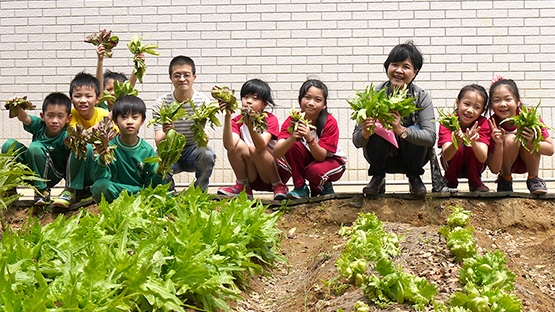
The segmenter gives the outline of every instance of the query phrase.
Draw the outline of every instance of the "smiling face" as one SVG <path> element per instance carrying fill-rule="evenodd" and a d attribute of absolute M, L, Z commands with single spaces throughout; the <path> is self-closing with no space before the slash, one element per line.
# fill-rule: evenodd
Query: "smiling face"
<path fill-rule="evenodd" d="M 67 114 L 67 109 L 65 105 L 50 104 L 46 107 L 45 112 L 40 112 L 40 117 L 44 122 L 46 126 L 46 133 L 47 137 L 54 137 L 60 134 L 63 129 L 71 120 L 71 114 Z"/>
<path fill-rule="evenodd" d="M 470 127 L 478 118 L 483 112 L 486 104 L 485 100 L 481 94 L 474 90 L 470 90 L 465 92 L 463 96 L 460 100 L 457 100 L 457 108 L 459 116 L 460 125 L 465 128 Z"/>
<path fill-rule="evenodd" d="M 75 87 L 71 96 L 72 103 L 74 107 L 78 112 L 84 119 L 89 120 L 93 117 L 94 113 L 94 109 L 97 102 L 97 98 L 94 86 L 91 86 L 84 85 Z"/>
<path fill-rule="evenodd" d="M 517 110 L 520 105 L 520 101 L 516 99 L 516 98 L 511 91 L 506 85 L 500 85 L 499 87 L 495 88 L 494 93 L 490 95 L 491 99 L 491 108 L 495 114 L 502 120 L 506 118 L 514 116 L 517 114 Z"/>
<path fill-rule="evenodd" d="M 418 72 L 415 68 L 410 58 L 404 59 L 406 60 L 395 62 L 391 62 L 387 68 L 387 72 L 388 78 L 393 88 L 402 88 L 412 82 Z"/>
<path fill-rule="evenodd" d="M 316 122 L 321 111 L 327 107 L 327 104 L 325 99 L 324 90 L 311 86 L 304 95 L 303 97 L 299 98 L 299 101 L 302 111 L 305 112 L 305 118 L 312 121 L 312 124 L 316 124 Z"/>

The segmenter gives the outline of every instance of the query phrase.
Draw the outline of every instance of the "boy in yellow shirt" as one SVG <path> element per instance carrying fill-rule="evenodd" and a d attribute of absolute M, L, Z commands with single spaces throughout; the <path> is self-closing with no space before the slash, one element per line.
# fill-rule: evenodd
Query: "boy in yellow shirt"
<path fill-rule="evenodd" d="M 98 81 L 94 76 L 80 71 L 71 81 L 69 94 L 73 105 L 71 112 L 72 118 L 68 126 L 74 127 L 78 124 L 82 125 L 86 131 L 94 126 L 105 117 L 109 115 L 108 111 L 96 106 L 100 93 L 100 86 Z M 92 145 L 87 145 L 87 157 L 84 159 L 78 159 L 73 151 L 68 160 L 66 175 L 66 186 L 64 190 L 57 199 L 54 200 L 52 205 L 63 210 L 72 210 L 74 204 L 83 199 L 91 196 L 90 187 L 93 183 L 91 174 L 93 165 L 93 156 Z"/>

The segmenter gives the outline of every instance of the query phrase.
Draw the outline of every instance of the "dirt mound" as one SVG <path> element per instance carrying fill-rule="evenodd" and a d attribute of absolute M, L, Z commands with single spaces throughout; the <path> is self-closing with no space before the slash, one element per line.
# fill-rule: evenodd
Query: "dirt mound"
<path fill-rule="evenodd" d="M 353 304 L 359 300 L 369 303 L 360 290 L 351 287 L 347 289 L 334 289 L 329 282 L 338 275 L 334 260 L 340 255 L 346 240 L 337 234 L 342 225 L 349 225 L 362 213 L 374 212 L 383 222 L 386 230 L 403 237 L 401 244 L 402 255 L 394 259 L 408 272 L 426 278 L 435 285 L 439 293 L 435 298 L 446 302 L 453 292 L 462 289 L 456 276 L 459 266 L 445 245 L 445 241 L 436 233 L 451 212 L 448 206 L 459 205 L 472 212 L 471 220 L 480 253 L 489 250 L 499 249 L 508 257 L 507 266 L 517 277 L 515 292 L 523 302 L 523 311 L 555 311 L 555 213 L 555 200 L 526 198 L 479 198 L 427 197 L 423 199 L 405 199 L 391 196 L 372 199 L 359 197 L 329 200 L 286 207 L 278 225 L 284 234 L 282 249 L 289 263 L 281 265 L 273 271 L 273 276 L 264 276 L 253 279 L 249 290 L 244 293 L 245 300 L 236 304 L 235 311 L 293 312 L 300 311 L 353 311 Z M 48 212 L 31 212 L 27 209 L 8 209 L 5 213 L 6 218 L 13 228 L 22 227 L 31 215 L 38 217 L 41 224 L 52 222 L 59 215 Z M 414 311 L 410 305 L 392 305 L 383 310 L 371 304 L 371 311 Z M 95 212 L 99 212 L 94 204 L 86 208 Z"/>
<path fill-rule="evenodd" d="M 337 275 L 335 260 L 340 254 L 345 242 L 337 233 L 341 225 L 350 225 L 360 213 L 374 212 L 384 223 L 385 229 L 403 237 L 401 245 L 402 255 L 395 260 L 405 271 L 426 278 L 436 286 L 439 293 L 435 298 L 446 302 L 452 293 L 461 289 L 457 276 L 458 265 L 445 245 L 445 241 L 436 233 L 451 212 L 447 207 L 458 204 L 472 212 L 471 223 L 476 229 L 475 234 L 480 253 L 489 250 L 499 249 L 506 254 L 508 268 L 518 276 L 515 292 L 523 302 L 523 311 L 555 311 L 555 280 L 554 273 L 555 243 L 553 239 L 555 228 L 554 201 L 528 198 L 429 198 L 418 200 L 410 200 L 388 197 L 375 199 L 358 198 L 326 201 L 295 206 L 282 216 L 279 225 L 286 235 L 282 244 L 283 250 L 289 261 L 289 266 L 283 266 L 275 271 L 273 277 L 262 277 L 253 282 L 253 290 L 246 294 L 246 299 L 236 307 L 238 311 L 335 311 L 342 309 L 352 312 L 354 303 L 359 300 L 369 303 L 360 290 L 353 287 L 338 293 L 327 286 L 330 280 Z M 372 311 L 414 311 L 410 305 L 392 305 L 384 310 L 370 304 Z"/>

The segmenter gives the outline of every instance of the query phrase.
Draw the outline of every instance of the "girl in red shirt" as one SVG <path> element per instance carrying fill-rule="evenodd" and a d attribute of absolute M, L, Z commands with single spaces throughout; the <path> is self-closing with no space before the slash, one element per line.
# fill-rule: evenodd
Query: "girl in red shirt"
<path fill-rule="evenodd" d="M 442 149 L 441 156 L 441 160 L 445 173 L 445 178 L 447 181 L 447 187 L 452 188 L 457 188 L 458 184 L 458 178 L 467 178 L 469 186 L 470 192 L 488 192 L 489 188 L 481 181 L 481 175 L 485 168 L 485 166 L 491 134 L 491 130 L 487 118 L 482 115 L 487 108 L 488 98 L 486 90 L 482 86 L 475 84 L 464 86 L 460 91 L 456 101 L 457 113 L 461 129 L 455 131 L 454 136 L 458 144 L 454 144 L 453 139 L 452 132 L 441 124 L 439 130 L 438 146 Z M 465 137 L 470 141 L 471 146 L 467 146 L 462 142 Z"/>
<path fill-rule="evenodd" d="M 268 105 L 272 107 L 275 105 L 271 95 L 270 86 L 264 81 L 257 79 L 253 79 L 246 82 L 241 89 L 241 103 L 243 108 L 248 108 L 266 115 L 267 130 L 260 133 L 255 130 L 248 114 L 244 117 L 240 114 L 232 119 L 230 110 L 225 110 L 225 118 L 223 130 L 223 142 L 230 163 L 236 176 L 236 185 L 229 187 L 218 188 L 218 194 L 230 196 L 236 196 L 244 190 L 251 199 L 253 190 L 274 192 L 274 200 L 283 200 L 288 190 L 281 177 L 285 183 L 290 176 L 284 169 L 278 171 L 278 167 L 272 154 L 279 131 L 279 123 L 277 117 L 271 113 L 265 111 Z M 226 103 L 221 103 L 222 110 Z"/>
<path fill-rule="evenodd" d="M 292 174 L 294 189 L 286 194 L 286 198 L 295 199 L 301 199 L 308 198 L 309 190 L 312 197 L 322 195 L 329 195 L 334 193 L 332 182 L 338 180 L 343 175 L 347 158 L 339 143 L 339 129 L 336 119 L 328 113 L 327 106 L 328 89 L 324 83 L 319 80 L 310 79 L 304 82 L 299 91 L 298 101 L 305 119 L 311 122 L 312 127 L 303 123 L 299 123 L 296 130 L 289 133 L 288 129 L 291 124 L 291 115 L 286 119 L 282 125 L 276 146 L 274 150 L 274 157 L 279 158 L 285 155 L 285 161 L 280 160 L 280 165 L 287 169 Z M 307 179 L 309 187 L 305 184 Z"/>

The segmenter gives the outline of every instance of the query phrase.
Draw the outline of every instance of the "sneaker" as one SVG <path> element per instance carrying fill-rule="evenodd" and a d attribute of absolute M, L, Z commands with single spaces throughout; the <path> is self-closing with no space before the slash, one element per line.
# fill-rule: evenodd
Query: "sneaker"
<path fill-rule="evenodd" d="M 230 187 L 222 187 L 217 190 L 217 194 L 234 197 L 239 195 L 240 193 L 244 191 L 246 192 L 249 199 L 253 198 L 252 188 L 251 187 L 246 185 L 247 184 L 242 184 L 238 182 L 236 182 L 236 184 Z"/>
<path fill-rule="evenodd" d="M 34 200 L 34 205 L 37 206 L 42 206 L 46 205 L 50 203 L 50 190 L 48 189 L 42 189 L 44 190 L 35 191 Z"/>
<path fill-rule="evenodd" d="M 538 177 L 534 177 L 536 178 L 530 178 L 526 180 L 527 187 L 531 193 L 536 195 L 545 194 L 547 193 L 547 188 L 546 184 L 544 180 Z"/>
<path fill-rule="evenodd" d="M 328 181 L 324 186 L 324 188 L 322 192 L 321 191 L 320 196 L 331 195 L 335 194 L 332 183 Z"/>
<path fill-rule="evenodd" d="M 384 194 L 385 192 L 385 177 L 374 175 L 368 184 L 362 190 L 364 194 L 374 196 L 380 194 Z"/>
<path fill-rule="evenodd" d="M 282 200 L 286 198 L 286 194 L 288 193 L 288 187 L 283 183 L 281 182 L 271 187 L 273 188 L 274 196 L 274 200 Z"/>
<path fill-rule="evenodd" d="M 512 187 L 513 182 L 512 180 L 508 181 L 499 175 L 496 181 L 497 185 L 497 192 L 513 192 L 513 185 Z"/>
<path fill-rule="evenodd" d="M 58 198 L 53 201 L 52 205 L 55 207 L 63 208 L 68 210 L 70 206 L 75 203 L 75 196 L 73 192 L 69 190 L 66 189 L 60 194 Z"/>
<path fill-rule="evenodd" d="M 294 188 L 293 190 L 286 193 L 286 198 L 289 199 L 307 199 L 309 195 L 309 191 L 307 186 L 306 185 L 302 185 L 304 186 Z"/>
<path fill-rule="evenodd" d="M 415 175 L 413 176 L 408 176 L 409 186 L 409 190 L 411 194 L 418 196 L 422 196 L 426 195 L 426 188 L 423 182 L 420 177 L 421 176 Z"/>
<path fill-rule="evenodd" d="M 469 186 L 470 193 L 471 192 L 489 192 L 490 189 L 485 185 L 482 183 L 481 185 L 477 186 Z"/>

